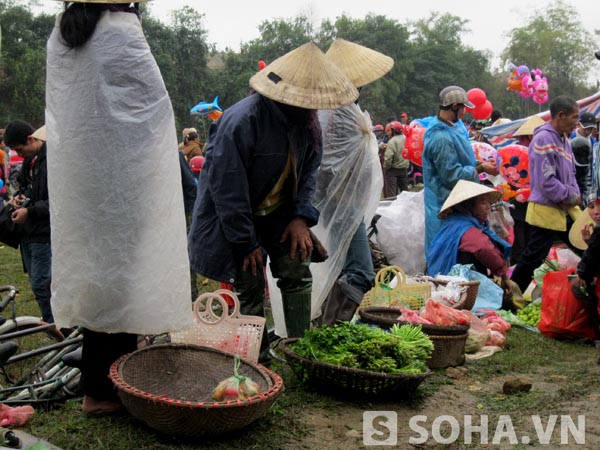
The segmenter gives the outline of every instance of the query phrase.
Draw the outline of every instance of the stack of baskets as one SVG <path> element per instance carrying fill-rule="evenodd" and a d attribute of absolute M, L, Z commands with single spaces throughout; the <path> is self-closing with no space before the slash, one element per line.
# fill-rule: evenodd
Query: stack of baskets
<path fill-rule="evenodd" d="M 233 375 L 234 355 L 210 348 L 183 344 L 165 344 L 146 347 L 124 356 L 112 364 L 110 376 L 126 409 L 135 417 L 154 429 L 166 434 L 182 437 L 195 437 L 221 434 L 240 429 L 255 421 L 265 413 L 283 391 L 283 380 L 276 374 L 265 368 L 242 359 L 238 374 L 252 378 L 260 387 L 261 393 L 248 399 L 217 402 L 212 399 L 212 390 L 223 380 Z"/>
<path fill-rule="evenodd" d="M 464 364 L 465 360 L 465 346 L 468 333 L 469 325 L 458 325 L 452 326 L 421 324 L 422 331 L 427 334 L 434 344 L 434 349 L 432 354 L 427 363 L 428 367 L 433 369 L 450 367 Z M 373 324 L 385 329 L 389 329 L 395 324 L 404 325 L 409 323 L 397 319 L 402 314 L 399 308 L 376 307 L 368 307 L 359 310 L 359 314 L 362 321 L 366 323 Z"/>

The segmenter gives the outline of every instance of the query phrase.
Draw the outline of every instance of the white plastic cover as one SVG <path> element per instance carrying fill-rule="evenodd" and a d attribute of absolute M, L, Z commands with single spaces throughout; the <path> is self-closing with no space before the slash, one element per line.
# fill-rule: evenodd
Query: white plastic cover
<path fill-rule="evenodd" d="M 339 276 L 344 264 L 351 239 L 362 221 L 369 225 L 378 205 L 383 185 L 383 178 L 378 155 L 378 147 L 376 139 L 371 130 L 371 122 L 369 114 L 360 110 L 356 103 L 334 110 L 319 111 L 319 118 L 323 132 L 323 154 L 313 201 L 314 206 L 320 211 L 320 218 L 318 223 L 312 230 L 328 251 L 329 257 L 325 262 L 312 264 L 310 268 L 313 278 L 311 318 L 317 318 L 320 314 L 322 305 L 328 293 Z M 286 336 L 281 299 L 281 295 L 269 270 L 268 280 L 276 332 L 279 336 Z"/>
<path fill-rule="evenodd" d="M 382 215 L 376 224 L 377 231 L 376 240 L 390 264 L 400 266 L 407 275 L 423 274 L 425 270 L 424 237 L 425 226 L 424 213 L 424 196 L 423 191 L 415 192 L 402 191 L 391 204 L 378 208 L 376 213 Z"/>
<path fill-rule="evenodd" d="M 57 325 L 61 327 L 80 325 L 96 331 L 151 334 L 179 330 L 192 325 L 190 283 L 182 189 L 173 111 L 163 80 L 143 34 L 138 18 L 132 13 L 104 12 L 90 41 L 81 48 L 70 50 L 61 43 L 58 28 L 54 28 L 48 43 L 47 84 L 48 175 L 52 236 L 52 306 Z"/>
<path fill-rule="evenodd" d="M 353 103 L 338 109 L 318 111 L 323 134 L 323 154 L 312 204 L 320 211 L 319 223 L 312 229 L 328 251 L 329 257 L 324 263 L 310 264 L 313 277 L 312 304 L 312 317 L 320 316 L 320 308 L 343 268 L 350 242 L 363 219 L 368 226 L 377 208 L 383 186 L 383 176 L 378 154 L 378 146 L 376 138 L 371 129 L 371 120 L 368 112 L 362 112 L 358 105 Z"/>

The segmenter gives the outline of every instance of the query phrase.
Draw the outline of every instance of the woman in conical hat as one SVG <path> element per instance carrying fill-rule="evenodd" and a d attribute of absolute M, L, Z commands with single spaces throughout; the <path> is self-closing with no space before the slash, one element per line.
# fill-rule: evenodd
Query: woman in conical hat
<path fill-rule="evenodd" d="M 492 204 L 500 200 L 501 193 L 484 185 L 464 180 L 460 180 L 453 189 L 441 209 L 439 217 L 443 219 L 441 228 L 435 236 L 427 253 L 428 273 L 433 276 L 440 274 L 444 275 L 448 273 L 454 264 L 474 264 L 474 269 L 486 275 L 490 274 L 501 278 L 502 287 L 507 291 L 512 292 L 512 287 L 507 274 L 507 261 L 511 248 L 510 244 L 499 237 L 491 228 L 487 219 L 491 209 Z"/>
<path fill-rule="evenodd" d="M 46 110 L 52 251 L 52 307 L 58 327 L 84 326 L 82 366 L 83 411 L 92 414 L 112 413 L 121 407 L 108 375 L 110 366 L 119 356 L 137 349 L 137 334 L 158 334 L 191 326 L 189 269 L 184 209 L 173 110 L 159 70 L 142 31 L 137 4 L 109 0 L 67 2 L 48 41 Z"/>

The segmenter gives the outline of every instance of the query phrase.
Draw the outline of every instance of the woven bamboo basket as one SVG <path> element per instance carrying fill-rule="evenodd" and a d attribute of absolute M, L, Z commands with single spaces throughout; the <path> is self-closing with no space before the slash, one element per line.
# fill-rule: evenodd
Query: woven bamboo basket
<path fill-rule="evenodd" d="M 292 370 L 299 378 L 309 383 L 324 392 L 346 396 L 380 397 L 378 396 L 401 398 L 413 394 L 425 379 L 433 373 L 429 371 L 421 374 L 390 374 L 338 366 L 308 359 L 295 353 L 290 347 L 298 338 L 288 338 L 280 341 L 279 346 Z"/>
<path fill-rule="evenodd" d="M 430 358 L 427 362 L 427 366 L 432 369 L 444 368 L 462 365 L 465 361 L 465 346 L 468 333 L 458 335 L 447 336 L 431 335 L 429 336 L 434 345 L 434 349 Z"/>
<path fill-rule="evenodd" d="M 159 432 L 180 437 L 196 437 L 208 435 L 218 435 L 243 428 L 263 416 L 283 390 L 283 382 L 279 376 L 264 367 L 242 359 L 239 370 L 240 375 L 248 376 L 260 386 L 261 394 L 244 400 L 217 402 L 212 399 L 212 390 L 223 380 L 233 375 L 234 355 L 215 349 L 185 344 L 163 344 L 143 348 L 124 356 L 111 365 L 110 376 L 126 409 L 135 417 Z"/>
<path fill-rule="evenodd" d="M 372 307 L 368 307 L 360 310 L 359 315 L 363 322 L 376 325 L 384 329 L 388 329 L 395 325 L 404 325 L 408 324 L 413 325 L 419 325 L 424 333 L 430 336 L 444 336 L 461 335 L 467 332 L 470 326 L 468 325 L 454 325 L 450 326 L 446 325 L 416 324 L 397 319 L 401 314 L 400 308 Z"/>
<path fill-rule="evenodd" d="M 428 281 L 417 282 L 413 283 L 407 283 L 407 278 L 403 269 L 397 266 L 389 266 L 380 270 L 377 274 L 375 280 L 375 285 L 371 290 L 366 293 L 361 302 L 359 309 L 366 307 L 373 306 L 402 307 L 413 309 L 419 309 L 424 306 L 426 302 L 431 296 L 432 283 Z M 395 276 L 397 279 L 396 287 L 392 288 L 388 287 Z"/>

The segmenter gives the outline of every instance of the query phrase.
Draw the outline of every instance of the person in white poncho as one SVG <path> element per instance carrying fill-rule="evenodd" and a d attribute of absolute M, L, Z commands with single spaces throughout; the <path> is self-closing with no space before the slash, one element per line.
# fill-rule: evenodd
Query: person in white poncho
<path fill-rule="evenodd" d="M 52 229 L 52 306 L 58 327 L 84 326 L 82 363 L 83 411 L 94 415 L 111 413 L 122 408 L 107 374 L 112 362 L 122 355 L 137 349 L 137 334 L 157 334 L 192 326 L 190 295 L 189 265 L 186 247 L 186 229 L 174 117 L 170 100 L 158 68 L 141 29 L 138 5 L 107 0 L 97 4 L 81 0 L 68 3 L 48 41 L 46 112 L 50 206 Z"/>
<path fill-rule="evenodd" d="M 328 260 L 314 268 L 313 311 L 323 304 L 321 322 L 332 325 L 339 320 L 351 320 L 365 293 L 372 287 L 375 275 L 364 220 L 370 221 L 377 207 L 383 185 L 383 179 L 379 161 L 377 140 L 371 129 L 371 121 L 368 113 L 362 111 L 356 102 L 338 109 L 318 112 L 323 132 L 323 155 L 313 202 L 321 214 L 320 220 L 314 231 L 331 254 Z M 342 70 L 356 88 L 360 88 L 384 76 L 392 67 L 394 63 L 392 58 L 360 45 L 337 38 L 326 54 L 327 58 Z"/>

